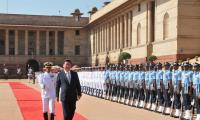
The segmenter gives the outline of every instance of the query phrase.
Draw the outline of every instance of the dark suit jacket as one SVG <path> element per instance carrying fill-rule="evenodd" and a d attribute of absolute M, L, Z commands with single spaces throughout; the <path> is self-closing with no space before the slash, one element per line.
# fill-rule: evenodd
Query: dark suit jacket
<path fill-rule="evenodd" d="M 68 78 L 66 76 L 65 72 L 63 71 L 59 73 L 57 77 L 56 90 L 56 95 L 59 99 L 59 92 L 61 87 L 61 101 L 67 101 L 76 102 L 77 98 L 77 96 L 81 96 L 82 95 L 81 92 L 81 88 L 77 72 L 71 71 L 70 70 L 71 76 L 71 81 L 69 84 Z"/>

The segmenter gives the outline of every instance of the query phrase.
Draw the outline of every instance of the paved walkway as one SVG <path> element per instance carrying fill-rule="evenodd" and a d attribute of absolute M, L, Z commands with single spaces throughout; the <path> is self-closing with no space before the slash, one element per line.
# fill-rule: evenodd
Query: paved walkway
<path fill-rule="evenodd" d="M 76 112 L 84 116 L 90 120 L 162 120 L 178 120 L 167 116 L 145 110 L 127 106 L 117 103 L 112 102 L 105 100 L 93 97 L 87 95 L 83 95 L 81 99 L 77 104 L 77 108 Z M 4 108 L 5 109 L 0 109 L 0 120 L 22 120 L 22 116 L 15 100 L 15 98 L 8 84 L 6 84 L 0 83 L 0 91 L 4 93 L 0 95 L 0 108 Z M 22 81 L 16 80 L 11 80 L 13 81 L 17 81 L 27 85 L 39 91 L 40 89 L 38 85 L 36 84 L 28 83 L 27 80 L 20 80 Z M 6 82 L 8 81 L 2 80 L 0 80 L 0 82 Z M 12 115 L 9 114 L 12 113 Z"/>

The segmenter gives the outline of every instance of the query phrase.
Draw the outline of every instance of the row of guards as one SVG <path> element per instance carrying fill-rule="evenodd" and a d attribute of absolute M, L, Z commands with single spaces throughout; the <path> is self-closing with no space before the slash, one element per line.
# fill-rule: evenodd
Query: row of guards
<path fill-rule="evenodd" d="M 27 72 L 25 72 L 23 73 L 22 68 L 18 66 L 16 68 L 16 76 L 17 74 L 16 78 L 20 80 L 21 79 L 23 78 L 23 74 L 24 75 L 27 73 L 28 82 L 30 83 L 32 81 L 34 83 L 35 83 L 35 79 L 37 79 L 37 76 L 42 73 L 44 73 L 42 72 L 46 70 L 44 70 L 46 68 L 43 68 L 43 70 L 40 71 L 35 71 L 34 68 L 28 65 L 28 67 Z M 4 79 L 8 80 L 6 79 L 8 79 L 10 74 L 9 71 L 8 67 L 4 64 L 3 71 Z M 57 65 L 54 66 L 52 66 L 52 71 L 53 73 L 57 73 L 63 69 L 59 66 Z"/>
<path fill-rule="evenodd" d="M 197 63 L 191 64 L 187 62 L 179 64 L 178 62 L 172 63 L 167 62 L 163 64 L 159 63 L 150 63 L 134 65 L 123 65 L 125 64 L 117 65 L 108 65 L 104 68 L 105 67 L 84 67 L 78 71 L 79 78 L 82 86 L 82 91 L 83 93 L 123 104 L 140 108 L 142 108 L 164 114 L 165 115 L 169 115 L 172 117 L 188 120 L 195 119 L 200 120 L 200 65 Z"/>

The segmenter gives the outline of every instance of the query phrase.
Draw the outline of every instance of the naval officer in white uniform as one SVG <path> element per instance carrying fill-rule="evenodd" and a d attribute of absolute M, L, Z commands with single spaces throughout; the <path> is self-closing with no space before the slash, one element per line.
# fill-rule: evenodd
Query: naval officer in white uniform
<path fill-rule="evenodd" d="M 45 63 L 44 64 L 45 68 L 45 72 L 40 75 L 39 80 L 39 84 L 42 90 L 41 89 L 42 104 L 43 110 L 43 114 L 44 120 L 48 120 L 48 110 L 50 114 L 50 120 L 54 120 L 55 101 L 56 95 L 56 76 L 55 74 L 51 72 L 51 68 L 52 64 L 51 62 L 47 62 Z"/>

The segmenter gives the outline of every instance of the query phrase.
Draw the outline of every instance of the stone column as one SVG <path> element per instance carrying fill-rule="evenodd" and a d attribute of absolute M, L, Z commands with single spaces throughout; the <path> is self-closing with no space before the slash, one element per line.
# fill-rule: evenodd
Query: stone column
<path fill-rule="evenodd" d="M 15 30 L 15 55 L 18 55 L 18 48 L 19 50 L 18 43 L 19 43 L 18 38 L 18 30 Z"/>
<path fill-rule="evenodd" d="M 133 20 L 131 21 L 131 24 L 132 24 L 132 28 L 131 28 L 132 30 L 131 31 L 132 31 L 131 33 L 131 37 L 132 39 L 131 39 L 131 42 L 133 47 L 134 46 L 134 47 L 137 46 L 137 37 L 136 34 L 133 32 L 135 28 L 133 27 Z M 134 16 L 134 12 L 132 12 L 132 17 Z M 137 28 L 136 28 L 136 32 L 137 32 Z M 133 18 L 132 18 L 133 19 Z M 135 36 L 135 37 L 134 37 Z"/>
<path fill-rule="evenodd" d="M 28 30 L 25 30 L 25 55 L 28 55 Z"/>
<path fill-rule="evenodd" d="M 107 24 L 105 22 L 105 32 L 104 30 L 105 34 L 105 35 L 104 39 L 105 37 L 105 42 L 104 47 L 105 45 L 105 51 L 107 52 L 108 51 L 107 42 Z"/>
<path fill-rule="evenodd" d="M 110 29 L 111 27 L 110 32 L 110 40 L 111 42 L 110 41 L 111 45 L 111 49 L 112 51 L 114 47 L 113 46 L 113 22 L 111 20 L 110 25 Z"/>
<path fill-rule="evenodd" d="M 106 31 L 106 24 L 104 24 L 104 51 L 106 52 L 107 51 L 107 47 L 105 46 L 107 46 L 107 42 Z"/>
<path fill-rule="evenodd" d="M 120 29 L 120 26 L 119 21 L 120 21 L 118 17 L 117 19 L 117 23 L 116 21 L 117 26 L 117 30 L 116 31 L 117 35 L 116 39 L 117 37 L 117 49 L 121 48 L 120 47 L 120 31 L 119 33 Z"/>
<path fill-rule="evenodd" d="M 97 51 L 97 39 L 96 28 L 94 28 L 94 39 L 95 37 L 94 42 L 95 40 L 94 48 L 94 52 L 96 55 Z"/>
<path fill-rule="evenodd" d="M 113 49 L 116 49 L 116 31 L 115 18 L 113 21 Z"/>
<path fill-rule="evenodd" d="M 107 51 L 110 51 L 110 41 L 109 36 L 110 36 L 109 32 L 110 26 L 109 28 L 109 23 L 106 23 L 107 25 L 106 24 L 107 28 L 106 26 L 107 31 L 106 29 L 107 35 Z"/>
<path fill-rule="evenodd" d="M 128 46 L 131 47 L 132 45 L 132 39 L 131 35 L 132 31 L 132 22 L 131 24 L 132 20 L 132 17 L 131 19 L 132 15 L 132 11 L 131 10 L 128 14 Z"/>
<path fill-rule="evenodd" d="M 40 36 L 39 38 L 40 34 L 40 31 L 38 31 L 40 30 L 36 31 L 36 55 L 39 55 L 40 53 Z"/>
<path fill-rule="evenodd" d="M 101 52 L 99 50 L 99 26 L 96 31 L 97 37 L 97 53 Z"/>
<path fill-rule="evenodd" d="M 127 18 L 127 14 L 125 14 L 124 17 L 124 40 L 125 44 L 124 47 L 127 47 L 128 45 L 127 32 L 128 34 L 127 27 L 128 29 L 127 23 L 128 25 Z"/>
<path fill-rule="evenodd" d="M 120 49 L 122 49 L 124 47 L 123 42 L 123 16 L 121 16 L 120 19 L 120 33 L 119 31 L 120 35 Z"/>
<path fill-rule="evenodd" d="M 9 30 L 7 28 L 5 31 L 5 55 L 9 55 Z"/>
<path fill-rule="evenodd" d="M 49 53 L 49 31 L 46 31 L 46 54 L 48 57 Z"/>
<path fill-rule="evenodd" d="M 58 55 L 58 31 L 55 31 L 55 55 Z"/>

